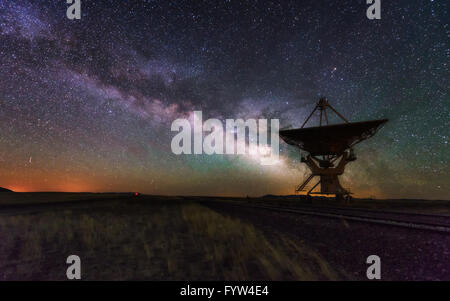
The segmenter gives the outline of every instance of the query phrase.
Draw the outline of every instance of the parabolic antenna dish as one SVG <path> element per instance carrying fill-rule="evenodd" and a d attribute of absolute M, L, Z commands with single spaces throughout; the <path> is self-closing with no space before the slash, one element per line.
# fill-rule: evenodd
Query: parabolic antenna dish
<path fill-rule="evenodd" d="M 356 144 L 374 135 L 381 126 L 389 120 L 386 119 L 359 122 L 353 122 L 315 127 L 284 130 L 279 131 L 280 137 L 287 143 L 297 147 L 309 153 L 313 156 L 326 155 L 339 155 Z"/>

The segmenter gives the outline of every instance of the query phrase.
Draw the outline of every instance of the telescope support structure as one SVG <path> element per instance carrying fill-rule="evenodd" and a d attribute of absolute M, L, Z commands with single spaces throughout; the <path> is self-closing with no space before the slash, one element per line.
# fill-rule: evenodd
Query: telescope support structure
<path fill-rule="evenodd" d="M 307 192 L 307 195 L 318 194 L 324 194 L 328 195 L 335 194 L 337 199 L 348 199 L 350 196 L 350 192 L 341 186 L 338 176 L 343 174 L 346 164 L 357 159 L 352 150 L 350 150 L 341 155 L 325 159 L 321 159 L 308 155 L 306 158 L 302 157 L 302 162 L 306 164 L 311 171 L 310 176 L 301 184 L 297 187 L 296 192 L 300 192 L 304 191 L 308 183 L 315 177 L 319 177 L 319 181 Z M 320 191 L 314 192 L 314 190 L 320 183 Z M 333 163 L 339 160 L 336 166 Z"/>
<path fill-rule="evenodd" d="M 305 158 L 302 157 L 302 162 L 306 164 L 311 171 L 311 175 L 301 184 L 296 188 L 296 193 L 304 191 L 307 184 L 316 176 L 320 177 L 320 179 L 307 193 L 308 196 L 312 194 L 328 194 L 326 195 L 335 194 L 337 199 L 346 199 L 350 198 L 350 192 L 341 186 L 338 176 L 343 174 L 346 164 L 357 159 L 352 150 L 351 149 L 339 155 L 328 155 L 322 156 L 322 159 L 309 155 Z M 349 121 L 345 118 L 331 106 L 325 98 L 321 98 L 301 127 L 302 129 L 306 125 L 316 110 L 320 110 L 320 115 L 319 126 L 322 126 L 322 121 L 324 118 L 327 126 L 329 123 L 326 109 L 330 109 L 340 118 L 346 123 Z M 320 183 L 320 192 L 313 192 L 314 190 Z M 337 166 L 335 168 L 333 163 L 340 160 Z"/>

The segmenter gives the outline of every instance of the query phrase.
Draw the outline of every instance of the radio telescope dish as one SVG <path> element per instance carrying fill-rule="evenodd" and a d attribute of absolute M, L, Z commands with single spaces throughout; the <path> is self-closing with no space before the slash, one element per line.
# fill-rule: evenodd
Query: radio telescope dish
<path fill-rule="evenodd" d="M 376 120 L 361 122 L 348 123 L 307 128 L 293 129 L 280 131 L 280 137 L 287 143 L 297 147 L 315 156 L 318 155 L 335 155 L 342 154 L 345 150 L 349 149 L 358 143 L 373 136 L 379 128 L 389 120 L 385 119 L 382 119 L 380 120 Z"/>
<path fill-rule="evenodd" d="M 346 164 L 357 159 L 352 148 L 352 147 L 358 143 L 371 137 L 376 133 L 381 126 L 385 124 L 388 120 L 384 119 L 359 122 L 349 122 L 329 104 L 325 98 L 321 98 L 300 129 L 295 129 L 281 130 L 279 133 L 280 137 L 287 143 L 296 147 L 308 153 L 306 158 L 302 157 L 302 162 L 306 164 L 311 171 L 310 176 L 301 184 L 297 187 L 296 192 L 304 192 L 308 184 L 314 177 L 319 176 L 320 180 L 306 194 L 335 194 L 337 199 L 350 199 L 350 192 L 342 187 L 339 182 L 338 175 L 343 174 Z M 320 111 L 320 123 L 318 127 L 314 127 L 304 128 L 304 127 L 318 108 Z M 326 109 L 330 109 L 346 123 L 328 125 L 328 119 Z M 313 192 L 313 191 L 320 183 L 320 192 Z M 324 117 L 326 125 L 321 126 Z"/>

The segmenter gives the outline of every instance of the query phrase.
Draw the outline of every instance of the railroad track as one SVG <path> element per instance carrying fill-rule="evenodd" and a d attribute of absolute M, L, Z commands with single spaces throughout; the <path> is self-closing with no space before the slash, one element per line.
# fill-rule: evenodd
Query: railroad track
<path fill-rule="evenodd" d="M 248 202 L 230 201 L 220 201 L 220 203 L 233 206 L 237 206 L 288 213 L 295 214 L 315 216 L 326 218 L 342 219 L 347 220 L 368 223 L 378 224 L 415 229 L 441 232 L 450 234 L 450 216 L 401 212 L 352 208 L 324 207 L 291 207 L 256 204 L 249 204 Z"/>

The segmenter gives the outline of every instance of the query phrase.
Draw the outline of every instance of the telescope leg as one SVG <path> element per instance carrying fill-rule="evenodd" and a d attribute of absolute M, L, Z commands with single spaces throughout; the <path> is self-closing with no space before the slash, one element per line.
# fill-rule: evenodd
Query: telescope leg
<path fill-rule="evenodd" d="M 350 203 L 352 199 L 351 195 L 347 192 L 348 193 L 340 193 L 336 194 L 336 201 L 341 202 L 346 205 Z"/>
<path fill-rule="evenodd" d="M 296 192 L 300 192 L 303 191 L 303 190 L 305 187 L 311 180 L 311 179 L 315 176 L 311 174 L 302 184 L 297 187 Z"/>
<path fill-rule="evenodd" d="M 321 182 L 321 180 L 319 180 L 308 192 L 307 194 L 310 195 L 310 194 Z"/>

